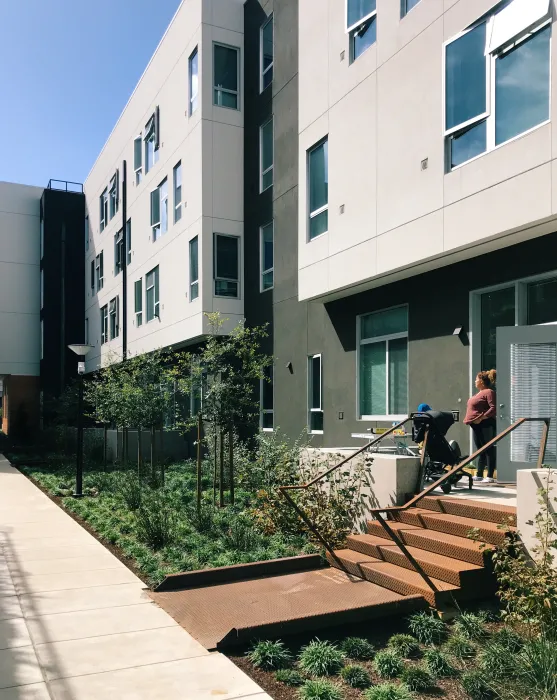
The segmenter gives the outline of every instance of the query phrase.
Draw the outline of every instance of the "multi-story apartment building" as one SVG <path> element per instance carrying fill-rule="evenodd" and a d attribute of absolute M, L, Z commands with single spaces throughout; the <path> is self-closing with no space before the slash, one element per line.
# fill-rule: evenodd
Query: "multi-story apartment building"
<path fill-rule="evenodd" d="M 184 0 L 85 182 L 85 339 L 96 348 L 87 357 L 88 372 L 114 357 L 201 342 L 209 329 L 206 313 L 220 310 L 229 330 L 239 321 L 270 324 L 267 350 L 275 356 L 272 380 L 261 385 L 261 429 L 281 429 L 292 437 L 308 430 L 316 446 L 335 447 L 361 444 L 361 435 L 402 418 L 424 401 L 437 408 L 464 410 L 477 370 L 498 368 L 498 424 L 501 429 L 519 415 L 557 415 L 557 191 L 553 176 L 556 165 L 554 0 Z M 537 446 L 537 427 L 527 427 L 499 450 L 500 478 L 513 480 L 517 466 L 528 464 Z M 557 461 L 555 420 L 546 460 Z M 462 425 L 453 432 L 466 444 L 467 434 Z"/>
<path fill-rule="evenodd" d="M 161 347 L 177 347 L 201 339 L 209 331 L 207 312 L 219 311 L 227 321 L 224 331 L 232 328 L 244 317 L 243 261 L 243 121 L 245 96 L 243 86 L 243 3 L 239 0 L 184 0 L 144 73 L 84 185 L 87 202 L 86 303 L 85 317 L 86 339 L 96 347 L 87 357 L 87 371 L 95 369 L 110 357 L 115 359 Z"/>

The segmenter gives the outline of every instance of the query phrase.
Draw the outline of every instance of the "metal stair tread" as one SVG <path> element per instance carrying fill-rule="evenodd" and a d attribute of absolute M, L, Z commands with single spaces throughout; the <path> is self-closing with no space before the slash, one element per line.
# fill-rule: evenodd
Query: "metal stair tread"
<path fill-rule="evenodd" d="M 335 552 L 341 561 L 344 560 L 368 570 L 370 569 L 395 579 L 405 581 L 419 589 L 423 590 L 428 593 L 432 593 L 422 577 L 415 571 L 366 555 L 360 553 L 350 549 L 342 549 Z M 429 576 L 431 581 L 439 591 L 459 591 L 459 587 L 441 580 Z"/>
<path fill-rule="evenodd" d="M 516 522 L 517 511 L 516 507 L 503 504 L 465 498 L 446 497 L 442 497 L 435 495 L 429 495 L 418 501 L 417 506 L 434 512 L 458 515 L 458 511 L 476 511 L 477 516 L 471 516 L 483 522 L 501 523 L 507 517 Z M 479 517 L 480 513 L 486 517 Z M 448 509 L 453 511 L 451 514 Z"/>
<path fill-rule="evenodd" d="M 415 515 L 422 516 L 431 520 L 450 522 L 471 529 L 483 529 L 498 533 L 502 532 L 499 524 L 467 517 L 455 515 L 428 510 L 424 508 L 415 507 L 403 512 Z M 513 526 L 507 526 L 509 531 L 514 531 L 517 529 Z"/>
<path fill-rule="evenodd" d="M 493 548 L 493 545 L 486 544 L 477 542 L 477 541 L 451 534 L 425 528 L 415 525 L 393 521 L 389 521 L 389 525 L 393 530 L 400 531 L 411 531 L 429 539 L 439 541 L 447 544 L 469 549 L 480 552 L 485 549 L 489 550 Z M 384 540 L 388 542 L 390 541 L 385 534 Z M 374 524 L 377 521 L 369 521 Z"/>
<path fill-rule="evenodd" d="M 449 557 L 412 546 L 406 545 L 407 549 L 414 558 L 419 562 L 427 563 L 455 571 L 482 571 L 484 567 L 461 560 Z M 348 543 L 353 540 L 374 545 L 380 548 L 384 548 L 403 553 L 395 543 L 377 536 L 376 535 L 351 535 L 348 539 Z"/>

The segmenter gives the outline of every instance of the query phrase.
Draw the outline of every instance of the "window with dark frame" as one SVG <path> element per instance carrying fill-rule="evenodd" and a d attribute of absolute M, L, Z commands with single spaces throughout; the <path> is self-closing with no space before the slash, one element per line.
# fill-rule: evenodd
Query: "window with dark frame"
<path fill-rule="evenodd" d="M 101 345 L 102 345 L 108 342 L 108 305 L 106 305 L 101 308 L 100 312 L 101 320 Z"/>
<path fill-rule="evenodd" d="M 215 43 L 213 46 L 214 51 L 213 56 L 213 70 L 214 106 L 224 107 L 232 109 L 239 109 L 239 48 Z"/>
<path fill-rule="evenodd" d="M 239 237 L 225 234 L 214 234 L 214 292 L 215 296 L 234 298 L 239 298 Z"/>
<path fill-rule="evenodd" d="M 349 46 L 350 62 L 357 60 L 366 50 L 376 42 L 377 34 L 377 15 L 376 0 L 346 0 L 346 30 L 349 36 Z"/>
<path fill-rule="evenodd" d="M 103 287 L 104 285 L 104 259 L 103 250 L 96 257 L 95 261 L 96 277 L 96 288 L 98 293 Z"/>
<path fill-rule="evenodd" d="M 199 277 L 198 238 L 197 236 L 189 241 L 189 260 L 190 282 L 190 301 L 193 301 L 199 297 Z"/>
<path fill-rule="evenodd" d="M 309 241 L 328 231 L 328 137 L 308 151 L 308 187 L 309 191 L 308 195 L 309 207 Z"/>
<path fill-rule="evenodd" d="M 272 117 L 260 127 L 260 192 L 264 191 L 273 185 L 274 148 L 274 126 L 273 117 Z"/>
<path fill-rule="evenodd" d="M 136 327 L 140 327 L 143 322 L 143 306 L 142 278 L 134 282 L 134 308 L 136 324 Z"/>
<path fill-rule="evenodd" d="M 273 15 L 270 15 L 261 27 L 260 34 L 260 91 L 262 92 L 272 83 L 273 77 L 274 55 L 274 26 Z"/>
<path fill-rule="evenodd" d="M 174 223 L 177 223 L 182 217 L 182 169 L 181 160 L 174 166 L 173 173 L 174 206 Z"/>
<path fill-rule="evenodd" d="M 146 319 L 147 323 L 156 318 L 160 318 L 159 293 L 159 268 L 158 266 L 146 274 L 145 281 L 146 307 Z"/>
<path fill-rule="evenodd" d="M 108 188 L 105 188 L 100 197 L 100 231 L 102 232 L 106 226 L 108 222 Z"/>
<path fill-rule="evenodd" d="M 198 105 L 199 85 L 199 65 L 198 48 L 196 47 L 189 59 L 189 115 L 191 116 L 196 110 Z"/>
<path fill-rule="evenodd" d="M 272 365 L 264 368 L 264 376 L 260 381 L 260 426 L 263 431 L 272 431 L 274 428 L 274 369 Z"/>
<path fill-rule="evenodd" d="M 114 237 L 114 254 L 115 264 L 114 275 L 116 276 L 121 273 L 124 263 L 125 258 L 124 239 L 123 231 L 121 228 Z"/>
<path fill-rule="evenodd" d="M 110 219 L 114 218 L 114 217 L 118 211 L 119 187 L 119 171 L 117 170 L 111 179 L 110 183 L 109 196 L 109 209 Z"/>
<path fill-rule="evenodd" d="M 109 319 L 110 339 L 113 340 L 119 336 L 119 298 L 118 296 L 109 301 Z"/>
<path fill-rule="evenodd" d="M 260 251 L 261 287 L 262 292 L 272 289 L 274 285 L 274 224 L 272 222 L 260 228 Z"/>
<path fill-rule="evenodd" d="M 322 393 L 323 384 L 322 375 L 322 355 L 318 354 L 308 357 L 308 429 L 310 433 L 322 433 L 324 424 Z"/>

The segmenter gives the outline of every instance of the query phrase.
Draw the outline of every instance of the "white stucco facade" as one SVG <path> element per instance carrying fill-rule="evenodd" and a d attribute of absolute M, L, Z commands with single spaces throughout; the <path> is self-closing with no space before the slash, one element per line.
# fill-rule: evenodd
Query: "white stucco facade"
<path fill-rule="evenodd" d="M 445 130 L 444 45 L 500 4 L 494 0 L 421 0 L 402 18 L 399 0 L 377 0 L 377 41 L 352 63 L 350 59 L 349 36 L 346 30 L 346 0 L 303 0 L 299 5 L 299 270 L 299 299 L 328 299 L 364 290 L 554 231 L 557 214 L 557 134 L 555 130 L 557 57 L 555 32 L 550 39 L 550 120 L 450 171 L 447 165 Z M 308 241 L 307 150 L 328 136 L 329 206 L 328 232 Z"/>
<path fill-rule="evenodd" d="M 40 244 L 40 200 L 43 188 L 4 182 L 0 182 L 0 375 L 38 376 L 40 361 L 40 279 L 39 266 Z"/>
<path fill-rule="evenodd" d="M 242 259 L 243 239 L 243 0 L 183 0 L 84 185 L 89 219 L 89 237 L 86 261 L 86 322 L 90 343 L 95 346 L 87 358 L 87 371 L 96 368 L 110 356 L 122 356 L 122 334 L 101 345 L 101 309 L 117 296 L 122 305 L 122 273 L 115 275 L 115 236 L 122 228 L 122 161 L 127 161 L 127 219 L 131 221 L 131 260 L 127 267 L 128 309 L 128 352 L 132 354 L 193 342 L 209 331 L 205 313 L 219 311 L 227 320 L 225 330 L 232 328 L 243 318 Z M 238 298 L 215 297 L 213 261 L 213 237 L 217 233 L 238 237 Z M 215 43 L 238 49 L 238 109 L 213 105 L 213 52 Z M 134 172 L 134 139 L 145 132 L 145 126 L 158 107 L 160 123 L 158 160 L 137 184 Z M 151 224 L 151 193 L 165 178 L 168 186 L 168 230 L 154 240 Z M 99 199 L 117 169 L 120 177 L 119 210 L 101 232 Z M 146 322 L 146 274 L 159 266 L 159 317 Z M 189 244 L 197 235 L 199 248 L 199 297 L 190 299 Z M 199 88 L 198 107 L 192 114 L 190 108 L 189 59 L 197 48 L 199 59 Z M 180 161 L 182 176 L 182 211 L 180 221 L 174 222 L 173 169 Z M 90 276 L 91 262 L 103 251 L 104 284 L 101 290 L 92 292 Z M 135 322 L 134 285 L 140 278 L 143 284 L 143 324 L 138 327 Z"/>

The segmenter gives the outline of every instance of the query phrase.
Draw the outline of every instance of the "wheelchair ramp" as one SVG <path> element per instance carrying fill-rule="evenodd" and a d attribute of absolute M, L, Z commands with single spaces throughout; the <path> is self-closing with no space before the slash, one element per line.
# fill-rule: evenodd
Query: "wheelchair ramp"
<path fill-rule="evenodd" d="M 209 650 L 246 643 L 252 639 L 278 637 L 393 615 L 403 615 L 426 606 L 423 596 L 417 595 L 403 595 L 332 568 L 318 569 L 176 590 L 153 592 L 151 597 L 198 641 Z"/>

